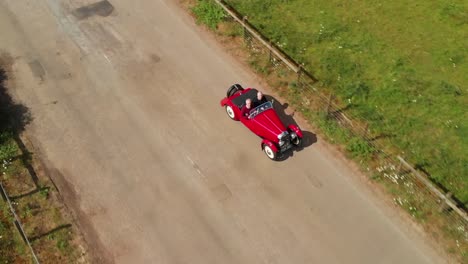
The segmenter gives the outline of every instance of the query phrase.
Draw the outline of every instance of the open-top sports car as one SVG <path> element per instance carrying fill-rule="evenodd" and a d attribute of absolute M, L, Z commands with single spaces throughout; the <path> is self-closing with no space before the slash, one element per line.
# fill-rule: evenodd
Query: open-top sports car
<path fill-rule="evenodd" d="M 264 152 L 270 159 L 274 160 L 281 156 L 286 151 L 294 146 L 301 147 L 303 134 L 299 127 L 293 124 L 286 127 L 280 119 L 273 107 L 273 102 L 267 101 L 259 105 L 252 107 L 247 116 L 242 116 L 242 109 L 246 103 L 246 99 L 250 99 L 255 103 L 257 100 L 257 90 L 253 88 L 244 88 L 238 84 L 234 84 L 228 88 L 226 97 L 222 99 L 220 103 L 222 107 L 225 107 L 226 112 L 229 117 L 234 120 L 239 120 L 249 129 L 262 139 L 261 147 Z"/>

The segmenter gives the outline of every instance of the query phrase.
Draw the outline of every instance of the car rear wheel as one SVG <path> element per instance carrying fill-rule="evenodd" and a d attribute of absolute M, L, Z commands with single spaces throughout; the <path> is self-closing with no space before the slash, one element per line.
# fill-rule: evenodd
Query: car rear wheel
<path fill-rule="evenodd" d="M 233 121 L 235 118 L 235 113 L 232 107 L 228 105 L 226 105 L 225 108 L 227 114 Z"/>
<path fill-rule="evenodd" d="M 244 90 L 242 86 L 239 84 L 235 84 L 231 86 L 230 86 L 227 92 L 227 97 L 231 97 L 233 95 L 238 91 L 240 90 Z"/>
<path fill-rule="evenodd" d="M 267 157 L 271 159 L 271 160 L 275 160 L 277 155 L 278 154 L 274 151 L 273 151 L 271 147 L 267 145 L 264 145 L 263 148 L 264 153 L 268 156 Z"/>

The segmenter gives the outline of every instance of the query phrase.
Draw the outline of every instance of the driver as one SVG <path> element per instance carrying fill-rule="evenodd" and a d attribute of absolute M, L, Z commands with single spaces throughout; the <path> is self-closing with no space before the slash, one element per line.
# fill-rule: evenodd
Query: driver
<path fill-rule="evenodd" d="M 242 117 L 248 117 L 250 113 L 250 112 L 253 108 L 252 105 L 252 101 L 249 97 L 247 100 L 246 98 L 245 104 L 241 109 L 241 113 Z"/>
<path fill-rule="evenodd" d="M 257 93 L 257 97 L 255 102 L 255 106 L 253 107 L 256 107 L 263 104 L 264 103 L 268 102 L 267 101 L 265 97 L 262 92 L 258 91 Z"/>

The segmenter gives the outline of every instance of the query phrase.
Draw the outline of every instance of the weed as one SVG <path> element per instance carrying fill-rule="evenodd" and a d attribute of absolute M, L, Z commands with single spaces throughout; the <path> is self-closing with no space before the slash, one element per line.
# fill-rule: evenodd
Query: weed
<path fill-rule="evenodd" d="M 216 4 L 209 0 L 199 0 L 196 5 L 196 6 L 192 8 L 192 12 L 196 15 L 198 23 L 202 23 L 206 25 L 212 29 L 216 29 L 219 23 L 223 21 L 226 15 L 222 9 Z"/>
<path fill-rule="evenodd" d="M 10 140 L 6 139 L 8 138 L 10 134 L 8 133 L 0 133 L 0 161 L 10 161 L 16 156 L 18 152 L 18 148 L 14 141 Z"/>
<path fill-rule="evenodd" d="M 20 262 L 22 263 L 27 259 L 29 254 L 25 247 L 24 243 L 21 238 L 14 225 L 13 218 L 9 209 L 8 205 L 0 199 L 0 257 L 1 263 L 13 263 Z"/>
<path fill-rule="evenodd" d="M 22 208 L 21 213 L 22 211 L 21 216 L 22 219 L 26 219 L 32 217 L 33 213 L 32 214 L 33 209 L 32 209 L 30 204 L 28 203 Z"/>
<path fill-rule="evenodd" d="M 62 253 L 66 251 L 69 246 L 69 243 L 67 239 L 59 239 L 57 242 L 57 246 L 58 248 Z"/>
<path fill-rule="evenodd" d="M 237 37 L 242 35 L 243 33 L 243 28 L 237 24 L 232 22 L 230 23 L 224 23 L 224 29 L 221 33 L 225 36 L 230 37 Z"/>
<path fill-rule="evenodd" d="M 40 191 L 40 193 L 41 197 L 45 200 L 47 200 L 49 196 L 49 187 L 42 187 Z"/>
<path fill-rule="evenodd" d="M 366 160 L 370 159 L 375 150 L 373 146 L 372 146 L 367 142 L 361 138 L 359 137 L 352 137 L 348 142 L 346 147 L 347 151 L 349 151 L 354 158 L 362 158 Z"/>

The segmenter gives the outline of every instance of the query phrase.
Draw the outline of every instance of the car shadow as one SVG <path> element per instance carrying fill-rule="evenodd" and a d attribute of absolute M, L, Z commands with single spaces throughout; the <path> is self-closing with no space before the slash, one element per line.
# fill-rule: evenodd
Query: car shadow
<path fill-rule="evenodd" d="M 283 123 L 287 126 L 293 124 L 299 126 L 294 118 L 295 111 L 290 114 L 287 113 L 286 110 L 290 105 L 287 103 L 283 103 L 270 95 L 264 95 L 268 101 L 273 101 L 273 106 L 276 112 Z M 295 147 L 289 150 L 282 154 L 282 156 L 277 158 L 277 161 L 283 161 L 293 156 L 295 152 L 299 152 L 317 142 L 317 135 L 309 131 L 302 130 L 303 138 L 301 147 Z"/>

